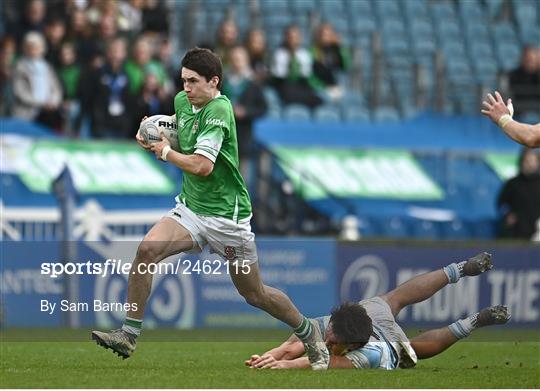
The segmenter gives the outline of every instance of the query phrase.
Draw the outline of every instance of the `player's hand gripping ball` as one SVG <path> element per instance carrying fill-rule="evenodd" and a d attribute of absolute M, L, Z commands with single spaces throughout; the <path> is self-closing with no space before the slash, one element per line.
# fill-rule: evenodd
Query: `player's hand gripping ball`
<path fill-rule="evenodd" d="M 180 150 L 177 129 L 177 125 L 175 119 L 175 115 L 171 116 L 167 115 L 156 115 L 149 117 L 142 121 L 138 132 L 140 137 L 143 139 L 146 144 L 151 145 L 162 141 L 160 135 L 164 135 L 170 143 L 172 149 L 179 152 Z"/>

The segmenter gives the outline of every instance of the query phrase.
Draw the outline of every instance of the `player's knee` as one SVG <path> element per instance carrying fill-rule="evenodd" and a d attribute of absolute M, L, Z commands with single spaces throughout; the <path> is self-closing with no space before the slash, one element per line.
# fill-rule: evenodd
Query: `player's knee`
<path fill-rule="evenodd" d="M 266 300 L 266 298 L 263 292 L 256 290 L 251 290 L 247 291 L 243 291 L 239 293 L 243 296 L 247 303 L 255 307 L 260 308 L 264 308 L 264 304 Z"/>
<path fill-rule="evenodd" d="M 392 291 L 380 297 L 387 303 L 390 308 L 393 315 L 395 317 L 397 316 L 403 307 L 399 300 L 399 295 L 396 294 Z"/>
<path fill-rule="evenodd" d="M 161 249 L 159 245 L 154 242 L 148 241 L 142 241 L 139 246 L 137 252 L 136 261 L 140 263 L 147 263 L 147 264 L 156 262 L 160 262 Z"/>

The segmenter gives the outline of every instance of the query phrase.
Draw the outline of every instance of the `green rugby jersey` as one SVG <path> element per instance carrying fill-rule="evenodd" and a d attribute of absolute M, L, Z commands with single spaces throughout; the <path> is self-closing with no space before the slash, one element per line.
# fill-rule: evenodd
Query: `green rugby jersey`
<path fill-rule="evenodd" d="M 213 172 L 207 177 L 198 176 L 184 172 L 182 190 L 176 199 L 182 202 L 194 212 L 200 215 L 209 216 L 224 217 L 237 221 L 251 216 L 251 203 L 245 183 L 239 171 L 238 149 L 236 127 L 233 110 L 229 99 L 223 95 L 219 95 L 199 110 L 195 110 L 187 98 L 186 93 L 182 91 L 175 96 L 174 103 L 181 153 L 188 155 L 196 153 L 205 156 L 214 162 Z"/>

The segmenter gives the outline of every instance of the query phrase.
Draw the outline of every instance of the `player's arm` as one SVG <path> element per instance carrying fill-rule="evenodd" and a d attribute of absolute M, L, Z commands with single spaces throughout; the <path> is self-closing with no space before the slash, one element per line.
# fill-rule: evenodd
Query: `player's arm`
<path fill-rule="evenodd" d="M 350 369 L 355 368 L 355 367 L 350 359 L 345 356 L 341 356 L 331 355 L 330 358 L 329 369 L 338 368 L 346 369 Z"/>
<path fill-rule="evenodd" d="M 258 358 L 249 364 L 247 360 L 245 364 L 253 368 L 262 369 L 291 369 L 312 368 L 308 358 L 309 357 L 300 357 L 290 360 L 286 359 L 278 360 L 270 354 L 265 354 L 262 356 L 255 356 Z M 343 356 L 336 356 L 332 355 L 330 358 L 329 368 L 335 368 L 350 369 L 355 367 L 348 358 Z"/>
<path fill-rule="evenodd" d="M 198 153 L 197 149 L 193 155 L 185 155 L 171 149 L 170 144 L 166 138 L 162 135 L 162 141 L 151 146 L 151 151 L 155 153 L 157 158 L 164 161 L 168 161 L 183 170 L 183 171 L 194 175 L 206 177 L 212 173 L 214 166 L 214 161 L 210 160 L 210 158 L 205 155 Z"/>
<path fill-rule="evenodd" d="M 268 363 L 268 357 L 271 357 L 274 361 L 281 360 L 293 360 L 301 357 L 305 352 L 303 344 L 293 333 L 284 343 L 264 353 L 260 356 L 255 354 L 251 356 L 251 358 L 245 361 L 245 365 L 258 368 L 263 366 Z"/>
<path fill-rule="evenodd" d="M 481 112 L 488 117 L 495 123 L 511 138 L 515 141 L 530 148 L 540 147 L 540 123 L 534 125 L 526 124 L 513 120 L 512 116 L 513 114 L 510 108 L 512 103 L 509 98 L 506 104 L 498 91 L 495 91 L 495 98 L 489 93 L 486 101 L 483 101 L 483 108 Z"/>
<path fill-rule="evenodd" d="M 522 123 L 514 120 L 510 120 L 503 128 L 506 134 L 514 140 L 521 144 L 530 148 L 535 148 L 540 147 L 540 123 L 534 125 Z"/>
<path fill-rule="evenodd" d="M 296 335 L 292 334 L 288 339 L 279 346 L 266 352 L 265 354 L 269 354 L 278 360 L 283 360 L 281 359 L 290 360 L 295 359 L 301 357 L 305 352 L 304 346 L 302 342 Z"/>

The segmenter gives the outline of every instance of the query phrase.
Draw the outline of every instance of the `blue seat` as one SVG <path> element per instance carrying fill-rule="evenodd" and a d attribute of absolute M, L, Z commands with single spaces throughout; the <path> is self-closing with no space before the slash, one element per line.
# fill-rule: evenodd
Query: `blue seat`
<path fill-rule="evenodd" d="M 372 9 L 371 2 L 368 0 L 345 0 L 345 4 L 346 8 L 351 14 L 355 16 L 362 15 L 367 15 L 372 14 L 373 10 Z"/>
<path fill-rule="evenodd" d="M 349 32 L 349 21 L 346 15 L 332 14 L 327 15 L 329 16 L 325 16 L 324 20 L 330 23 L 334 28 L 340 35 L 342 39 L 347 37 Z"/>
<path fill-rule="evenodd" d="M 485 3 L 488 11 L 488 15 L 490 19 L 494 19 L 498 17 L 500 15 L 502 7 L 504 0 L 485 0 Z"/>
<path fill-rule="evenodd" d="M 331 105 L 326 106 L 320 106 L 315 109 L 313 118 L 319 122 L 340 122 L 341 118 L 339 108 Z"/>
<path fill-rule="evenodd" d="M 442 49 L 444 54 L 446 55 L 447 61 L 462 60 L 467 57 L 465 47 L 461 41 L 455 40 L 457 41 L 448 41 L 442 44 Z"/>
<path fill-rule="evenodd" d="M 456 21 L 450 20 L 442 20 L 437 25 L 437 29 L 439 38 L 442 42 L 458 40 L 461 40 L 462 34 L 460 25 Z"/>
<path fill-rule="evenodd" d="M 267 16 L 269 13 L 278 14 L 287 14 L 289 11 L 289 0 L 271 0 L 269 1 L 260 1 L 259 4 L 263 17 L 266 13 Z"/>
<path fill-rule="evenodd" d="M 278 120 L 282 118 L 282 111 L 280 107 L 278 106 L 271 106 L 273 107 L 269 107 L 267 111 L 265 117 L 273 119 Z"/>
<path fill-rule="evenodd" d="M 409 228 L 405 220 L 399 217 L 393 217 L 389 218 L 381 218 L 380 223 L 381 230 L 381 234 L 386 237 L 397 238 L 405 238 L 410 236 Z"/>
<path fill-rule="evenodd" d="M 439 234 L 437 225 L 434 222 L 426 220 L 416 220 L 412 225 L 412 232 L 415 238 L 430 239 L 436 239 L 440 236 Z"/>
<path fill-rule="evenodd" d="M 351 15 L 350 18 L 350 28 L 354 35 L 359 36 L 365 36 L 366 34 L 377 30 L 377 25 L 375 20 L 371 17 L 359 17 L 361 16 L 356 17 Z"/>
<path fill-rule="evenodd" d="M 441 224 L 441 233 L 443 239 L 452 240 L 466 240 L 470 238 L 470 231 L 467 224 L 458 219 L 452 221 L 447 223 Z"/>
<path fill-rule="evenodd" d="M 473 81 L 473 76 L 471 67 L 467 61 L 463 59 L 453 58 L 449 58 L 447 64 L 447 71 L 450 81 L 460 84 L 467 84 Z"/>
<path fill-rule="evenodd" d="M 291 0 L 290 2 L 290 6 L 293 11 L 297 14 L 304 14 L 314 10 L 317 6 L 315 0 Z"/>
<path fill-rule="evenodd" d="M 412 44 L 412 48 L 414 53 L 417 58 L 416 59 L 418 62 L 419 57 L 423 57 L 432 55 L 435 51 L 437 47 L 436 43 L 432 37 L 433 36 L 423 36 L 416 39 L 411 40 Z"/>
<path fill-rule="evenodd" d="M 328 17 L 332 14 L 343 15 L 347 13 L 346 9 L 342 0 L 325 0 L 320 3 L 320 7 L 321 13 L 324 17 Z"/>
<path fill-rule="evenodd" d="M 537 24 L 537 17 L 538 9 L 537 2 L 533 1 L 520 0 L 519 2 L 514 2 L 514 14 L 517 21 L 519 25 L 533 25 Z"/>
<path fill-rule="evenodd" d="M 380 19 L 389 18 L 396 18 L 401 16 L 401 10 L 398 1 L 394 0 L 386 0 L 382 1 L 374 1 L 375 8 L 375 12 Z"/>
<path fill-rule="evenodd" d="M 350 91 L 346 91 L 341 101 L 341 106 L 344 107 L 349 106 L 353 106 L 357 108 L 364 107 L 365 107 L 365 99 L 363 95 L 355 91 L 354 91 L 348 90 Z"/>
<path fill-rule="evenodd" d="M 395 39 L 399 37 L 403 37 L 406 32 L 405 25 L 401 18 L 393 18 L 387 17 L 382 20 L 382 31 L 383 35 L 387 36 L 387 37 Z"/>
<path fill-rule="evenodd" d="M 266 38 L 267 43 L 270 49 L 274 49 L 280 46 L 283 40 L 283 36 L 282 31 L 277 30 L 268 28 L 265 28 Z"/>
<path fill-rule="evenodd" d="M 409 56 L 402 56 L 409 53 L 409 45 L 407 40 L 403 38 L 397 38 L 401 36 L 397 36 L 393 38 L 389 38 L 384 40 L 383 45 L 385 52 L 388 57 L 400 57 L 409 59 Z"/>
<path fill-rule="evenodd" d="M 494 220 L 476 220 L 470 224 L 472 236 L 479 239 L 493 239 L 495 236 L 495 232 L 496 228 Z"/>
<path fill-rule="evenodd" d="M 485 42 L 489 41 L 490 37 L 489 29 L 487 24 L 476 21 L 466 25 L 466 35 L 469 40 L 473 42 L 483 41 Z"/>
<path fill-rule="evenodd" d="M 358 228 L 360 233 L 362 237 L 366 238 L 370 238 L 375 237 L 379 235 L 376 223 L 370 218 L 363 216 L 357 216 L 358 218 Z"/>
<path fill-rule="evenodd" d="M 413 40 L 420 39 L 433 35 L 433 27 L 432 23 L 428 20 L 413 20 L 411 23 L 409 28 L 411 37 Z"/>
<path fill-rule="evenodd" d="M 509 42 L 516 44 L 518 40 L 515 28 L 511 23 L 507 23 L 501 22 L 503 23 L 498 23 L 493 26 L 493 33 L 494 41 L 498 45 Z"/>
<path fill-rule="evenodd" d="M 311 115 L 310 110 L 305 106 L 296 104 L 292 104 L 287 106 L 283 110 L 282 117 L 287 120 L 301 120 L 305 121 L 311 119 Z"/>
<path fill-rule="evenodd" d="M 231 1 L 229 0 L 206 0 L 205 3 L 205 9 L 208 10 L 218 10 L 222 11 L 226 9 L 231 5 Z M 177 1 L 174 2 L 177 3 Z M 223 20 L 223 15 L 222 18 Z"/>
<path fill-rule="evenodd" d="M 453 5 L 447 2 L 442 2 L 440 3 L 435 3 L 431 5 L 432 14 L 437 22 L 443 20 L 456 20 L 456 13 L 455 9 Z"/>
<path fill-rule="evenodd" d="M 373 117 L 376 122 L 396 122 L 400 120 L 400 116 L 397 110 L 393 107 L 385 106 L 381 106 L 383 107 L 378 107 L 374 110 Z"/>
<path fill-rule="evenodd" d="M 461 0 L 459 3 L 459 12 L 461 17 L 463 21 L 467 22 L 468 21 L 476 21 L 483 19 L 484 15 L 484 12 L 481 7 L 477 0 Z"/>
<path fill-rule="evenodd" d="M 520 25 L 520 35 L 521 41 L 523 45 L 529 45 L 538 46 L 540 42 L 540 28 L 536 25 Z"/>
<path fill-rule="evenodd" d="M 506 42 L 502 42 L 496 46 L 497 50 L 497 56 L 500 66 L 502 70 L 507 72 L 517 68 L 519 65 L 522 51 L 520 46 L 515 43 Z"/>
<path fill-rule="evenodd" d="M 414 20 L 419 18 L 422 19 L 428 19 L 429 15 L 427 2 L 422 0 L 409 0 L 402 2 L 403 7 L 404 5 L 406 15 L 410 20 Z"/>
<path fill-rule="evenodd" d="M 262 18 L 262 23 L 265 28 L 279 31 L 280 35 L 282 35 L 284 29 L 293 22 L 293 18 L 290 13 L 286 14 L 281 14 L 277 12 L 275 13 L 269 13 L 265 14 Z"/>
<path fill-rule="evenodd" d="M 347 106 L 342 108 L 342 116 L 346 122 L 370 122 L 370 115 L 368 111 L 362 108 L 356 106 Z"/>
<path fill-rule="evenodd" d="M 473 60 L 474 59 L 493 58 L 494 56 L 493 49 L 490 43 L 486 42 L 472 41 L 469 47 L 471 49 L 469 50 L 470 56 Z"/>
<path fill-rule="evenodd" d="M 484 85 L 492 85 L 496 84 L 497 80 L 498 67 L 494 59 L 487 58 L 483 58 L 479 61 L 475 61 L 474 65 L 475 73 L 477 81 Z"/>

